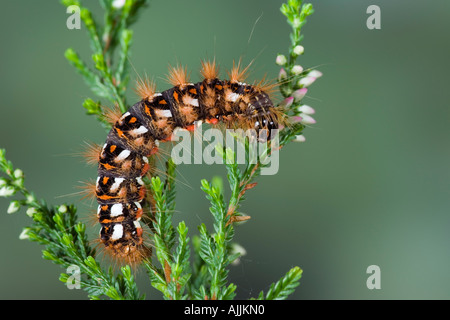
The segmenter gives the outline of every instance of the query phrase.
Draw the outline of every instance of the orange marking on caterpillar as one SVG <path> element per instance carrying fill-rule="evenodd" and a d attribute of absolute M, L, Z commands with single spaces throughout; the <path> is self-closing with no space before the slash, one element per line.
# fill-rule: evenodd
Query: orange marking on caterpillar
<path fill-rule="evenodd" d="M 119 137 L 123 137 L 124 136 L 124 132 L 118 128 L 116 126 L 115 129 Z"/>
<path fill-rule="evenodd" d="M 144 109 L 145 113 L 149 116 L 151 116 L 150 108 L 146 105 L 145 105 Z"/>
<path fill-rule="evenodd" d="M 146 189 L 143 185 L 139 190 L 139 199 L 141 200 L 145 197 L 146 193 Z"/>
<path fill-rule="evenodd" d="M 108 200 L 117 198 L 119 197 L 106 195 L 102 195 L 97 197 L 102 200 Z"/>
<path fill-rule="evenodd" d="M 101 164 L 106 170 L 110 170 L 116 168 L 116 167 L 111 165 L 107 163 L 101 163 Z"/>
<path fill-rule="evenodd" d="M 216 118 L 212 118 L 210 119 L 205 120 L 206 123 L 215 125 L 216 124 L 220 121 Z"/>
<path fill-rule="evenodd" d="M 143 167 L 141 171 L 141 176 L 143 176 L 149 171 L 150 167 L 150 166 L 147 162 Z"/>
<path fill-rule="evenodd" d="M 154 147 L 150 152 L 150 156 L 155 154 L 158 153 L 159 149 L 158 147 Z"/>
<path fill-rule="evenodd" d="M 142 209 L 138 209 L 136 212 L 136 219 L 137 219 L 141 218 L 143 214 L 143 210 Z"/>

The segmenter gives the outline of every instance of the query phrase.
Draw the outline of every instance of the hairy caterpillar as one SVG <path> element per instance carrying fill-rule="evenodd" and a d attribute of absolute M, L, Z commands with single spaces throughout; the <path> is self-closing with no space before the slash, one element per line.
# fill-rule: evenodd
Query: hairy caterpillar
<path fill-rule="evenodd" d="M 95 193 L 98 204 L 98 220 L 101 225 L 100 240 L 114 257 L 133 263 L 138 262 L 144 257 L 149 255 L 151 251 L 144 243 L 143 230 L 139 222 L 143 214 L 142 205 L 146 195 L 146 189 L 142 179 L 149 171 L 149 157 L 158 152 L 158 141 L 169 141 L 176 128 L 192 129 L 195 121 L 202 121 L 212 124 L 223 123 L 228 127 L 238 127 L 244 129 L 268 130 L 275 129 L 284 121 L 283 113 L 273 105 L 268 93 L 274 86 L 261 84 L 253 85 L 243 83 L 248 67 L 243 69 L 237 64 L 229 73 L 229 80 L 219 80 L 216 62 L 203 62 L 201 74 L 205 80 L 190 84 L 185 68 L 172 68 L 168 78 L 173 87 L 157 94 L 152 83 L 142 81 L 136 90 L 142 99 L 128 109 L 126 113 L 117 116 L 98 157 L 98 176 L 95 188 Z"/>

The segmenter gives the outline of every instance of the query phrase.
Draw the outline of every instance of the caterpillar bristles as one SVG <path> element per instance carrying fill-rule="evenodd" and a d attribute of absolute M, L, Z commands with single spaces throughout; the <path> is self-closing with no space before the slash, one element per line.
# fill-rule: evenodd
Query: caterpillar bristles
<path fill-rule="evenodd" d="M 96 184 L 95 182 L 87 181 L 80 181 L 81 185 L 77 187 L 82 190 L 77 193 L 81 195 L 82 195 L 81 199 L 89 199 L 94 200 L 96 197 Z"/>
<path fill-rule="evenodd" d="M 137 267 L 145 260 L 149 259 L 152 255 L 152 248 L 154 245 L 147 243 L 138 244 L 138 243 L 129 244 L 124 246 L 123 245 L 109 246 L 105 246 L 101 239 L 97 238 L 90 241 L 90 245 L 98 252 L 97 256 L 102 256 L 103 258 L 108 260 L 108 264 L 112 266 L 113 270 L 114 270 L 126 265 L 129 265 L 134 272 L 138 271 Z"/>
<path fill-rule="evenodd" d="M 99 159 L 100 159 L 100 155 L 102 148 L 102 146 L 96 143 L 90 142 L 85 142 L 85 145 L 84 150 L 81 154 L 82 156 L 85 160 L 87 164 L 92 165 L 98 165 Z"/>
<path fill-rule="evenodd" d="M 229 80 L 236 83 L 243 82 L 247 79 L 248 75 L 249 69 L 253 61 L 249 63 L 246 67 L 242 69 L 241 66 L 241 58 L 236 66 L 236 64 L 234 60 L 233 62 L 233 66 L 231 70 L 227 72 L 229 77 Z"/>
<path fill-rule="evenodd" d="M 95 209 L 95 210 L 91 208 L 87 210 L 89 214 L 85 217 L 84 221 L 86 221 L 83 223 L 87 224 L 92 227 L 96 226 L 98 223 L 99 222 L 98 219 L 97 209 Z M 98 241 L 100 239 L 93 239 Z"/>
<path fill-rule="evenodd" d="M 169 66 L 169 73 L 167 77 L 168 82 L 174 86 L 181 86 L 181 87 L 188 83 L 189 83 L 189 75 L 187 71 L 186 67 L 182 67 L 181 65 L 177 65 L 176 67 Z"/>
<path fill-rule="evenodd" d="M 210 80 L 218 78 L 219 73 L 219 69 L 217 65 L 216 64 L 215 57 L 212 62 L 203 60 L 201 62 L 202 68 L 200 71 L 200 73 L 205 79 Z"/>
<path fill-rule="evenodd" d="M 116 102 L 114 105 L 114 107 L 110 108 L 103 108 L 102 118 L 110 124 L 113 125 L 119 120 L 122 115 L 122 111 L 121 111 L 119 106 Z"/>
<path fill-rule="evenodd" d="M 254 83 L 253 86 L 258 90 L 264 92 L 269 95 L 269 96 L 273 101 L 275 98 L 274 94 L 279 92 L 277 90 L 281 84 L 273 80 L 269 80 L 267 79 L 267 75 L 264 75 L 262 79 L 259 81 Z"/>
<path fill-rule="evenodd" d="M 144 79 L 143 79 L 139 77 L 136 81 L 136 88 L 134 88 L 135 93 L 142 99 L 140 100 L 145 100 L 149 101 L 153 96 L 156 92 L 156 85 L 154 81 L 150 80 L 149 80 L 147 76 L 144 76 Z"/>

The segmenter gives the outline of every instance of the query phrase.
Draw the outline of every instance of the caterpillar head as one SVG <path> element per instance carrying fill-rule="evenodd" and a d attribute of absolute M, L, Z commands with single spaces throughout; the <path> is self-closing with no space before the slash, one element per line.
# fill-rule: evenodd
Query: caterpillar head
<path fill-rule="evenodd" d="M 278 130 L 280 122 L 282 122 L 282 113 L 277 110 L 274 106 L 272 102 L 267 94 L 262 92 L 254 96 L 250 101 L 249 106 L 252 111 L 251 124 L 251 128 L 257 131 L 259 140 L 270 140 L 275 134 L 274 130 Z"/>

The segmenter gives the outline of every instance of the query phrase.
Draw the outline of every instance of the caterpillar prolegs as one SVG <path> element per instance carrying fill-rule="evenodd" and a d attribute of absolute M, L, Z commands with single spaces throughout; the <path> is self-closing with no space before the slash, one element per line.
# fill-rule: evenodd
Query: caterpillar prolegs
<path fill-rule="evenodd" d="M 114 124 L 99 155 L 98 176 L 96 184 L 96 197 L 99 205 L 97 217 L 101 225 L 100 240 L 115 258 L 119 258 L 131 263 L 138 262 L 144 257 L 149 255 L 151 251 L 144 243 L 143 230 L 139 222 L 143 213 L 142 204 L 147 193 L 143 178 L 149 170 L 149 157 L 156 153 L 158 142 L 170 140 L 175 128 L 191 129 L 196 121 L 202 121 L 213 124 L 221 122 L 228 127 L 238 127 L 244 129 L 268 130 L 275 129 L 283 122 L 283 113 L 273 105 L 268 93 L 269 86 L 244 84 L 246 69 L 241 69 L 239 65 L 234 67 L 229 74 L 229 80 L 219 80 L 215 63 L 202 63 L 201 74 L 205 80 L 191 84 L 187 78 L 186 70 L 182 68 L 172 68 L 168 79 L 174 87 L 159 93 L 155 92 L 155 86 L 144 81 L 138 86 L 137 91 L 142 99 L 122 114 Z"/>

